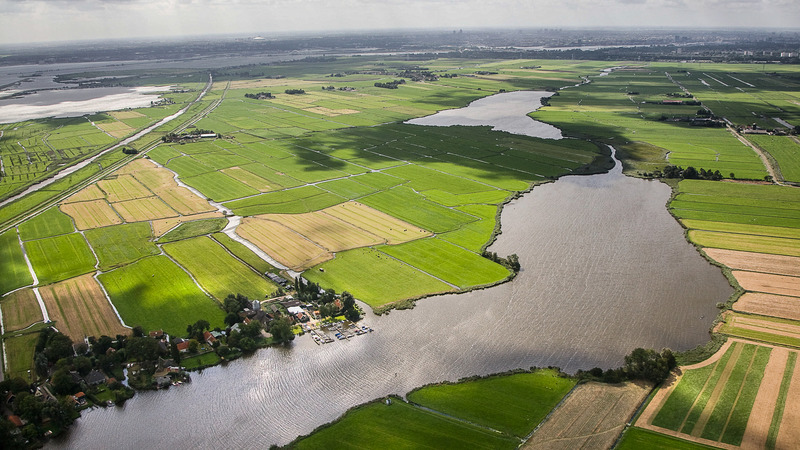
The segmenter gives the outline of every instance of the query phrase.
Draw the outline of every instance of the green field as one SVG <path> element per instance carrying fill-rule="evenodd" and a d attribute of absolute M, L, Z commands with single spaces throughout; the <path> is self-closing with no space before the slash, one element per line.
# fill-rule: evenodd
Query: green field
<path fill-rule="evenodd" d="M 19 377 L 29 382 L 33 382 L 36 378 L 36 374 L 33 362 L 35 347 L 38 340 L 38 333 L 29 333 L 2 338 L 5 346 L 5 354 L 7 358 L 8 369 L 5 373 L 5 379 L 9 379 L 15 377 Z"/>
<path fill-rule="evenodd" d="M 231 253 L 251 267 L 260 273 L 273 272 L 277 272 L 277 269 L 256 254 L 244 245 L 234 240 L 224 233 L 215 233 L 211 236 L 226 248 Z"/>
<path fill-rule="evenodd" d="M 25 242 L 24 246 L 39 281 L 39 285 L 44 285 L 94 271 L 96 262 L 95 258 L 84 237 L 78 233 L 73 233 L 54 237 Z"/>
<path fill-rule="evenodd" d="M 184 222 L 160 237 L 157 242 L 161 243 L 170 242 L 215 233 L 221 231 L 228 223 L 228 219 L 224 218 L 216 218 L 212 219 L 208 219 Z"/>
<path fill-rule="evenodd" d="M 85 234 L 87 240 L 96 253 L 99 260 L 99 266 L 101 270 L 108 270 L 142 258 L 160 253 L 159 249 L 152 241 L 152 233 L 149 222 L 140 222 L 139 223 L 123 224 L 87 230 Z"/>
<path fill-rule="evenodd" d="M 204 318 L 210 323 L 212 328 L 223 325 L 224 314 L 221 308 L 198 288 L 187 274 L 165 256 L 152 256 L 115 270 L 101 274 L 98 278 L 108 292 L 114 304 L 125 323 L 131 326 L 139 325 L 148 330 L 162 329 L 173 336 L 185 334 L 186 326 Z"/>
<path fill-rule="evenodd" d="M 207 237 L 199 237 L 163 245 L 164 250 L 195 277 L 202 287 L 221 302 L 230 294 L 242 294 L 252 299 L 260 299 L 277 289 L 275 285 L 229 254 L 225 249 L 212 239 Z"/>
<path fill-rule="evenodd" d="M 428 386 L 407 394 L 409 401 L 443 413 L 485 426 L 522 438 L 528 435 L 577 383 L 573 378 L 560 377 L 556 371 L 546 369 L 535 372 L 493 377 L 463 383 Z"/>
<path fill-rule="evenodd" d="M 200 367 L 211 366 L 216 364 L 220 361 L 220 357 L 218 356 L 216 352 L 212 351 L 211 352 L 205 353 L 199 355 L 182 358 L 180 363 L 182 367 L 188 370 L 192 370 Z"/>
<path fill-rule="evenodd" d="M 208 173 L 182 179 L 185 183 L 197 189 L 214 201 L 220 202 L 259 194 L 259 191 L 220 172 L 210 172 Z"/>
<path fill-rule="evenodd" d="M 516 449 L 520 441 L 511 437 L 502 435 L 414 407 L 396 398 L 392 398 L 390 405 L 377 401 L 353 409 L 336 422 L 316 431 L 309 436 L 293 443 L 293 447 L 299 449 L 384 449 L 388 448 L 487 449 Z"/>
<path fill-rule="evenodd" d="M 730 335 L 780 345 L 800 348 L 800 321 L 763 316 L 743 314 L 731 312 L 726 315 L 726 321 L 719 327 L 719 332 Z M 754 329 L 748 326 L 739 326 L 735 321 L 739 318 L 751 318 L 759 320 L 759 326 Z M 784 328 L 789 328 L 788 332 L 784 331 Z"/>
<path fill-rule="evenodd" d="M 19 233 L 23 241 L 45 238 L 74 232 L 75 230 L 72 220 L 69 216 L 60 211 L 57 207 L 53 207 L 40 214 L 35 217 L 24 222 L 19 227 Z"/>
<path fill-rule="evenodd" d="M 504 279 L 510 275 L 510 270 L 481 256 L 445 241 L 434 238 L 428 238 L 397 245 L 385 246 L 378 247 L 379 250 L 400 260 L 414 267 L 457 286 L 462 289 L 470 287 L 495 283 Z"/>
<path fill-rule="evenodd" d="M 746 138 L 766 151 L 777 161 L 781 174 L 786 181 L 800 182 L 800 143 L 787 136 L 769 136 L 751 135 Z"/>
<path fill-rule="evenodd" d="M 315 267 L 304 273 L 304 277 L 325 287 L 334 289 L 338 292 L 347 291 L 351 293 L 358 299 L 375 308 L 394 302 L 410 298 L 414 298 L 428 294 L 453 290 L 450 286 L 435 279 L 372 248 L 361 248 L 338 253 L 334 259 Z"/>
<path fill-rule="evenodd" d="M 0 234 L 0 261 L 3 261 L 0 265 L 0 295 L 10 291 L 33 283 L 34 282 L 24 258 L 16 230 L 12 229 L 4 233 Z"/>
<path fill-rule="evenodd" d="M 655 450 L 695 450 L 712 449 L 717 448 L 669 436 L 640 428 L 632 427 L 626 431 L 618 445 L 615 448 L 619 450 L 638 450 L 642 449 Z"/>

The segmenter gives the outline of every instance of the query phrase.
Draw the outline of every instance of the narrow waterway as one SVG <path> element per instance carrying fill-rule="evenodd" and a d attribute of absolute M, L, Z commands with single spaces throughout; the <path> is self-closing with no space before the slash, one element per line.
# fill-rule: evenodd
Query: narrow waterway
<path fill-rule="evenodd" d="M 709 264 L 684 238 L 683 230 L 666 210 L 670 189 L 662 183 L 625 177 L 619 163 L 609 173 L 589 176 L 568 176 L 541 187 L 507 205 L 502 214 L 503 232 L 490 250 L 502 255 L 518 253 L 523 269 L 514 281 L 490 289 L 423 299 L 415 308 L 378 317 L 369 314 L 365 321 L 376 332 L 318 347 L 309 336 L 299 337 L 289 347 L 264 349 L 247 358 L 194 374 L 192 383 L 164 391 L 139 393 L 122 407 L 85 411 L 67 435 L 49 445 L 73 448 L 106 448 L 110 443 L 119 448 L 171 447 L 184 448 L 252 448 L 286 443 L 337 417 L 352 406 L 389 394 L 401 394 L 428 383 L 533 366 L 559 366 L 568 372 L 597 366 L 607 368 L 622 365 L 624 355 L 636 347 L 687 349 L 708 341 L 708 330 L 716 314 L 715 303 L 726 300 L 733 291 L 719 269 Z"/>

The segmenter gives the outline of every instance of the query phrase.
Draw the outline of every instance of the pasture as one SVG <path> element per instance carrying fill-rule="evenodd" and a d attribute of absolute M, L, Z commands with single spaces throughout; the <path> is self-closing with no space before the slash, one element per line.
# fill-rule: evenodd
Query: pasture
<path fill-rule="evenodd" d="M 182 266 L 191 273 L 203 288 L 221 302 L 230 294 L 242 294 L 252 299 L 261 299 L 278 288 L 275 285 L 228 253 L 226 249 L 210 238 L 201 236 L 164 245 L 164 250 Z"/>
<path fill-rule="evenodd" d="M 85 236 L 98 258 L 100 269 L 105 271 L 142 258 L 160 253 L 160 251 L 152 241 L 152 235 L 150 225 L 144 222 L 117 225 L 87 230 Z"/>
<path fill-rule="evenodd" d="M 0 260 L 4 262 L 0 266 L 0 295 L 23 286 L 29 285 L 33 283 L 33 279 L 31 275 L 27 264 L 15 228 L 0 234 Z"/>
<path fill-rule="evenodd" d="M 28 220 L 19 225 L 19 230 L 20 236 L 23 241 L 38 239 L 60 235 L 74 232 L 75 230 L 72 219 L 57 208 L 53 207 L 40 214 L 35 217 Z"/>
<path fill-rule="evenodd" d="M 154 236 L 158 237 L 171 230 L 180 224 L 187 222 L 205 219 L 221 218 L 223 214 L 218 211 L 211 212 L 161 219 L 157 219 L 150 221 Z"/>
<path fill-rule="evenodd" d="M 202 319 L 207 320 L 212 327 L 223 326 L 224 313 L 218 305 L 201 291 L 188 275 L 165 256 L 152 256 L 98 276 L 99 281 L 103 284 L 126 325 L 133 326 L 140 325 L 145 329 L 153 330 L 162 329 L 169 334 L 180 335 L 184 333 L 187 325 Z"/>
<path fill-rule="evenodd" d="M 38 337 L 38 333 L 28 333 L 9 336 L 5 336 L 2 340 L 5 350 L 7 369 L 4 371 L 6 379 L 18 377 L 30 383 L 36 380 L 36 375 L 33 358 Z"/>
<path fill-rule="evenodd" d="M 23 289 L 10 294 L 2 298 L 0 302 L 0 307 L 2 310 L 3 327 L 2 332 L 3 334 L 15 331 L 21 330 L 35 323 L 43 320 L 41 309 L 34 293 L 32 289 Z"/>
<path fill-rule="evenodd" d="M 768 153 L 777 161 L 779 168 L 781 174 L 786 181 L 800 182 L 800 144 L 796 139 L 789 136 L 784 136 L 750 135 L 746 139 L 757 145 Z"/>
<path fill-rule="evenodd" d="M 218 232 L 225 228 L 228 223 L 228 219 L 224 218 L 212 218 L 206 219 L 182 222 L 173 229 L 161 236 L 157 241 L 160 243 L 170 242 Z"/>
<path fill-rule="evenodd" d="M 576 379 L 561 376 L 554 370 L 544 369 L 535 372 L 496 376 L 460 383 L 427 386 L 409 393 L 407 397 L 409 401 L 448 415 L 464 419 L 470 422 L 489 427 L 520 438 L 527 436 L 547 415 L 575 385 Z"/>
<path fill-rule="evenodd" d="M 100 286 L 92 275 L 87 274 L 40 288 L 41 294 L 51 320 L 55 322 L 57 329 L 68 336 L 75 342 L 81 342 L 85 336 L 92 336 L 99 337 L 103 335 L 114 337 L 119 334 L 124 335 L 129 334 L 130 330 L 122 325 Z"/>
<path fill-rule="evenodd" d="M 219 243 L 235 256 L 246 264 L 254 269 L 259 273 L 264 274 L 267 272 L 276 272 L 276 269 L 243 244 L 234 240 L 224 233 L 214 233 L 211 237 Z"/>
<path fill-rule="evenodd" d="M 84 237 L 78 233 L 64 235 L 25 242 L 24 246 L 37 277 L 40 285 L 44 285 L 94 271 L 96 262 L 95 258 Z"/>

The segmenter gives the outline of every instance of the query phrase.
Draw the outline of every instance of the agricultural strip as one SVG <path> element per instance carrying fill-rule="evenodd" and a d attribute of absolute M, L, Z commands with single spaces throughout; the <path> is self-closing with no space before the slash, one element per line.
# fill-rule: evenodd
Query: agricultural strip
<path fill-rule="evenodd" d="M 221 308 L 201 291 L 187 274 L 165 256 L 154 256 L 97 276 L 105 287 L 125 323 L 130 326 L 140 325 L 147 330 L 161 329 L 170 334 L 179 335 L 186 331 L 186 326 L 200 319 L 208 320 L 212 328 L 223 325 L 224 314 Z"/>
<path fill-rule="evenodd" d="M 651 384 L 641 382 L 635 383 L 631 382 L 615 385 L 593 382 L 589 382 L 578 386 L 571 392 L 564 402 L 560 404 L 526 443 L 523 449 L 561 449 L 568 450 L 578 448 L 611 448 L 628 421 L 653 388 Z"/>
<path fill-rule="evenodd" d="M 800 320 L 800 298 L 761 293 L 747 292 L 740 297 L 733 305 L 733 310 L 742 312 L 795 320 Z"/>
<path fill-rule="evenodd" d="M 5 379 L 19 377 L 29 382 L 33 382 L 35 376 L 34 357 L 34 353 L 39 334 L 37 333 L 26 333 L 28 334 L 16 335 L 13 337 L 5 337 L 3 341 L 7 358 L 7 365 L 8 369 L 5 373 Z"/>
<path fill-rule="evenodd" d="M 380 400 L 352 409 L 337 422 L 319 429 L 309 436 L 301 439 L 293 444 L 293 448 L 300 450 L 329 448 L 346 449 L 425 448 L 450 449 L 516 449 L 519 441 L 509 436 L 502 435 L 412 406 L 396 398 L 392 398 L 389 405 Z"/>
<path fill-rule="evenodd" d="M 790 353 L 786 348 L 774 348 L 771 353 L 769 361 L 764 371 L 764 376 L 750 414 L 741 444 L 742 448 L 765 448 L 771 424 L 776 407 L 785 370 Z"/>
<path fill-rule="evenodd" d="M 431 233 L 382 212 L 360 203 L 351 201 L 327 208 L 321 211 L 326 214 L 340 219 L 372 234 L 382 237 L 387 244 L 396 244 L 406 242 L 431 235 Z"/>
<path fill-rule="evenodd" d="M 133 177 L 127 174 L 119 174 L 110 176 L 97 182 L 98 187 L 106 194 L 106 199 L 111 203 L 147 197 L 153 194 Z"/>
<path fill-rule="evenodd" d="M 71 217 L 74 221 L 78 230 L 83 230 L 100 227 L 118 224 L 122 223 L 122 220 L 111 206 L 103 199 L 74 203 L 67 203 L 60 205 L 60 209 Z"/>
<path fill-rule="evenodd" d="M 781 387 L 781 391 L 786 390 L 786 396 L 783 405 L 781 421 L 777 433 L 774 448 L 778 449 L 793 448 L 800 440 L 800 429 L 797 425 L 800 421 L 800 365 L 797 364 L 795 359 L 794 369 L 793 373 L 785 375 L 784 384 L 786 381 L 786 376 L 790 377 L 788 388 Z M 768 445 L 772 441 L 768 439 Z"/>
<path fill-rule="evenodd" d="M 26 221 L 19 225 L 19 230 L 20 236 L 23 241 L 51 237 L 63 234 L 71 233 L 75 231 L 72 219 L 55 207 L 53 207 L 40 214 Z"/>
<path fill-rule="evenodd" d="M 800 322 L 769 317 L 740 314 L 733 312 L 724 313 L 723 320 L 718 327 L 718 332 L 748 339 L 752 339 L 780 345 L 800 347 Z"/>
<path fill-rule="evenodd" d="M 502 266 L 488 259 L 450 243 L 436 238 L 428 238 L 394 246 L 382 246 L 377 249 L 423 271 L 463 288 L 494 283 L 501 281 L 510 275 L 509 270 Z"/>
<path fill-rule="evenodd" d="M 429 201 L 409 188 L 401 186 L 362 198 L 361 202 L 371 207 L 424 229 L 439 233 L 454 230 L 478 219 L 465 213 L 445 207 Z"/>
<path fill-rule="evenodd" d="M 14 292 L 3 298 L 0 302 L 0 307 L 2 308 L 3 328 L 2 333 L 6 333 L 23 329 L 35 323 L 43 320 L 42 313 L 37 299 L 32 289 L 25 289 Z"/>
<path fill-rule="evenodd" d="M 474 423 L 485 426 L 522 438 L 532 431 L 575 385 L 576 381 L 571 378 L 561 377 L 553 370 L 546 369 L 534 372 L 492 377 L 462 383 L 434 385 L 410 392 L 407 397 L 410 402 Z"/>
<path fill-rule="evenodd" d="M 29 258 L 39 280 L 39 285 L 45 285 L 50 283 L 67 279 L 75 276 L 94 271 L 96 262 L 95 258 L 84 237 L 78 233 L 74 233 L 38 240 L 25 242 L 24 245 Z"/>
<path fill-rule="evenodd" d="M 276 222 L 300 234 L 329 252 L 337 252 L 349 249 L 383 243 L 384 239 L 327 214 L 320 212 L 299 214 L 277 214 L 254 216 L 258 219 Z"/>
<path fill-rule="evenodd" d="M 99 268 L 104 271 L 142 258 L 160 253 L 159 249 L 151 242 L 152 236 L 149 224 L 142 222 L 137 223 L 123 224 L 87 230 L 85 236 L 92 247 L 99 260 Z"/>
<path fill-rule="evenodd" d="M 3 261 L 0 265 L 0 295 L 18 288 L 32 284 L 33 280 L 20 245 L 16 229 L 11 229 L 0 235 L 0 261 Z"/>
<path fill-rule="evenodd" d="M 273 272 L 277 272 L 276 268 L 270 264 L 244 245 L 234 240 L 224 233 L 214 233 L 212 237 L 234 255 L 260 273 Z"/>
<path fill-rule="evenodd" d="M 81 190 L 75 194 L 67 198 L 63 203 L 72 203 L 104 199 L 106 194 L 100 190 L 97 184 L 92 184 Z"/>
<path fill-rule="evenodd" d="M 205 235 L 218 232 L 224 229 L 228 222 L 228 218 L 216 218 L 184 222 L 164 235 L 158 240 L 160 243 L 169 242 Z"/>
<path fill-rule="evenodd" d="M 378 251 L 370 248 L 362 248 L 339 253 L 336 258 L 319 266 L 324 272 L 311 270 L 304 274 L 305 278 L 326 288 L 332 288 L 338 292 L 346 290 L 353 294 L 356 298 L 368 304 L 374 309 L 398 301 L 453 290 L 450 286 Z"/>
<path fill-rule="evenodd" d="M 59 331 L 67 335 L 75 342 L 81 342 L 84 336 L 92 336 L 99 337 L 103 335 L 113 337 L 118 334 L 127 335 L 130 331 L 121 324 L 100 286 L 92 275 L 88 274 L 40 288 L 40 291 L 50 317 Z"/>
<path fill-rule="evenodd" d="M 728 250 L 709 248 L 703 249 L 707 255 L 716 261 L 730 268 L 754 272 L 760 272 L 791 276 L 800 277 L 800 258 L 786 256 Z"/>
<path fill-rule="evenodd" d="M 737 271 L 732 271 L 733 274 L 739 284 L 746 290 L 781 295 L 800 297 L 800 277 L 792 277 L 780 275 L 767 274 L 755 272 Z"/>
<path fill-rule="evenodd" d="M 249 196 L 259 194 L 259 191 L 221 172 L 210 172 L 187 178 L 183 178 L 184 182 L 198 190 L 211 199 L 218 202 L 222 202 Z"/>
<path fill-rule="evenodd" d="M 254 218 L 244 218 L 237 230 L 237 234 L 253 243 L 280 263 L 295 270 L 303 270 L 325 261 L 334 257 L 328 251 L 288 228 L 276 222 Z"/>
<path fill-rule="evenodd" d="M 694 243 L 700 246 L 771 254 L 791 256 L 800 256 L 800 239 L 791 239 L 765 236 L 712 232 L 701 230 L 689 230 L 688 235 L 689 239 Z"/>
<path fill-rule="evenodd" d="M 716 449 L 717 447 L 689 441 L 643 429 L 634 427 L 627 430 L 621 441 L 616 448 L 618 450 L 640 450 L 644 449 L 651 450 L 695 450 Z"/>
<path fill-rule="evenodd" d="M 754 235 L 800 239 L 800 229 L 787 227 L 769 226 L 747 224 L 691 219 L 683 219 L 679 221 L 687 228 L 699 230 Z"/>
<path fill-rule="evenodd" d="M 222 213 L 218 211 L 213 212 L 190 215 L 161 219 L 152 220 L 151 224 L 154 236 L 158 237 L 182 223 L 203 219 L 216 218 L 222 218 Z"/>
<path fill-rule="evenodd" d="M 151 220 L 178 216 L 179 215 L 158 197 L 148 197 L 146 198 L 138 199 L 121 202 L 113 204 L 113 207 L 126 222 L 133 222 Z"/>
<path fill-rule="evenodd" d="M 193 275 L 204 289 L 220 301 L 230 294 L 242 294 L 252 299 L 259 299 L 276 290 L 276 286 L 237 260 L 215 241 L 207 237 L 198 237 L 169 244 L 163 246 L 164 250 Z"/>
<path fill-rule="evenodd" d="M 246 185 L 261 192 L 268 192 L 276 189 L 276 186 L 271 182 L 259 176 L 240 167 L 232 167 L 221 170 L 221 172 Z"/>

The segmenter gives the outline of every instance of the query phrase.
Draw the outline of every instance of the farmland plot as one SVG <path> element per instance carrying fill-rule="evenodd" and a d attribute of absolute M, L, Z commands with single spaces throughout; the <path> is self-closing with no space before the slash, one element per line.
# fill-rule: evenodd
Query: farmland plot
<path fill-rule="evenodd" d="M 276 222 L 254 218 L 245 218 L 237 229 L 237 234 L 248 240 L 282 264 L 295 270 L 303 270 L 325 261 L 334 257 L 331 253 L 283 225 Z"/>
<path fill-rule="evenodd" d="M 45 285 L 57 281 L 63 280 L 95 270 L 96 260 L 83 236 L 76 233 L 25 242 L 24 246 L 39 280 L 40 285 Z"/>
<path fill-rule="evenodd" d="M 0 259 L 3 263 L 0 266 L 0 295 L 20 287 L 32 284 L 33 280 L 24 257 L 22 249 L 19 243 L 18 236 L 16 230 L 12 229 L 0 234 Z"/>
<path fill-rule="evenodd" d="M 41 309 L 32 289 L 24 289 L 15 292 L 3 298 L 0 302 L 0 307 L 2 308 L 3 326 L 3 333 L 24 329 L 32 324 L 43 320 Z"/>
<path fill-rule="evenodd" d="M 123 222 L 119 215 L 115 211 L 104 199 L 62 204 L 59 208 L 73 219 L 78 230 L 82 230 L 118 224 Z"/>

